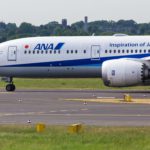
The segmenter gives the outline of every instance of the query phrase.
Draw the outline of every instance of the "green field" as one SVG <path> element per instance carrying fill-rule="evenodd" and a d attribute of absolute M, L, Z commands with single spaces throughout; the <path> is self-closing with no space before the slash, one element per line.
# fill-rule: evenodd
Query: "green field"
<path fill-rule="evenodd" d="M 118 88 L 112 88 L 104 86 L 103 81 L 100 79 L 93 79 L 90 78 L 86 79 L 14 79 L 14 82 L 18 90 L 19 89 L 99 89 L 104 90 L 115 89 L 113 90 L 121 89 L 125 89 L 146 90 L 150 90 L 150 86 L 138 86 L 134 87 Z M 2 82 L 0 82 L 0 88 L 5 88 L 6 83 Z"/>
<path fill-rule="evenodd" d="M 1 125 L 0 128 L 0 149 L 3 150 L 149 150 L 150 148 L 150 127 L 139 127 L 135 128 L 131 127 L 85 127 L 84 131 L 82 133 L 78 134 L 69 134 L 67 130 L 67 127 L 61 126 L 52 126 L 46 127 L 46 130 L 42 133 L 36 133 L 35 128 L 35 127 L 28 125 L 30 126 L 19 126 L 11 125 L 7 126 Z"/>

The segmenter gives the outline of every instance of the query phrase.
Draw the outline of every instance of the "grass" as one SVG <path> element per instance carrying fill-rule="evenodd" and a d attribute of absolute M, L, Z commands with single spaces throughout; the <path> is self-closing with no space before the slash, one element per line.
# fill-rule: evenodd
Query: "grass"
<path fill-rule="evenodd" d="M 18 90 L 19 89 L 96 89 L 107 90 L 112 89 L 116 90 L 120 89 L 122 90 L 126 89 L 139 90 L 150 90 L 150 86 L 138 86 L 134 87 L 118 88 L 112 88 L 104 86 L 103 81 L 100 79 L 93 79 L 89 78 L 87 79 L 14 79 L 14 82 Z M 0 82 L 0 88 L 5 88 L 6 83 L 2 82 Z"/>
<path fill-rule="evenodd" d="M 91 126 L 86 127 L 82 133 L 78 134 L 69 134 L 67 131 L 67 127 L 61 126 L 49 126 L 47 127 L 45 132 L 43 133 L 36 133 L 35 128 L 31 126 L 23 126 L 8 125 L 10 126 L 1 125 L 0 128 L 0 149 L 3 150 L 149 150 L 150 148 L 150 127 L 115 127 L 89 127 Z"/>

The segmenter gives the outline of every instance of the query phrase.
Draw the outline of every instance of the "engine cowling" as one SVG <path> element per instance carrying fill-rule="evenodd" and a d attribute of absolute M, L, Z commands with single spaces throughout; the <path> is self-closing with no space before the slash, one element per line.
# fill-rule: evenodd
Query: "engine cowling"
<path fill-rule="evenodd" d="M 103 63 L 102 68 L 102 78 L 106 86 L 119 87 L 127 86 L 131 86 L 143 84 L 148 80 L 150 79 L 150 70 L 146 64 L 142 62 L 128 59 L 118 59 L 114 60 L 110 60 Z"/>

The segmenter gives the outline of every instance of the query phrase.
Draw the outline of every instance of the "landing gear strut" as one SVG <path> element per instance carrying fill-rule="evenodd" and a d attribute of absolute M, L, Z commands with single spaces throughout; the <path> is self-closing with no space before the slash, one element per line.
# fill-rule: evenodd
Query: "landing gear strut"
<path fill-rule="evenodd" d="M 1 80 L 6 82 L 10 84 L 7 84 L 6 87 L 6 91 L 11 92 L 11 91 L 15 91 L 16 88 L 14 84 L 13 83 L 13 78 L 11 77 L 5 77 L 1 78 Z"/>

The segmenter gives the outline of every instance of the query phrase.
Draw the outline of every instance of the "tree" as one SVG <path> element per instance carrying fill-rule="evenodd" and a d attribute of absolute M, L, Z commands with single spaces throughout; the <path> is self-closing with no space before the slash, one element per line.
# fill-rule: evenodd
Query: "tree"
<path fill-rule="evenodd" d="M 8 23 L 6 27 L 6 29 L 8 37 L 12 36 L 16 33 L 17 27 L 15 23 Z"/>
<path fill-rule="evenodd" d="M 33 27 L 32 24 L 27 23 L 23 22 L 25 23 L 22 23 L 18 29 L 18 33 L 21 34 L 33 34 L 35 31 L 34 25 Z"/>

